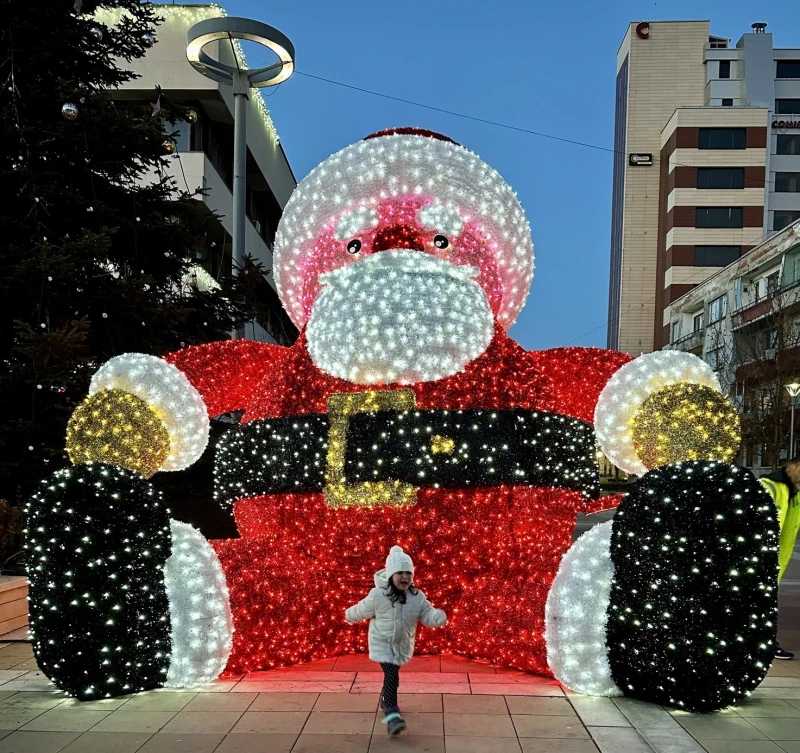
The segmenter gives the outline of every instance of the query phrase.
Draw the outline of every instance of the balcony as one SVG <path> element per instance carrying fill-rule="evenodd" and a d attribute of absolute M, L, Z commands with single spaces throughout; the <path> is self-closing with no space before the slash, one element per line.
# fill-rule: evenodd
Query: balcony
<path fill-rule="evenodd" d="M 701 328 L 690 333 L 682 337 L 670 344 L 670 349 L 693 353 L 696 355 L 701 355 L 703 348 L 705 337 L 705 328 Z"/>

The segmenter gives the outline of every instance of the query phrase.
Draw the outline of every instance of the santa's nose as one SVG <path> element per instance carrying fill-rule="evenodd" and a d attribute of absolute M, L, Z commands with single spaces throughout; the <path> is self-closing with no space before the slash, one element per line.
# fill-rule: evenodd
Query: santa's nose
<path fill-rule="evenodd" d="M 421 237 L 414 227 L 400 223 L 382 228 L 376 235 L 373 245 L 373 251 L 379 251 L 397 249 L 412 249 L 422 251 L 424 245 Z"/>

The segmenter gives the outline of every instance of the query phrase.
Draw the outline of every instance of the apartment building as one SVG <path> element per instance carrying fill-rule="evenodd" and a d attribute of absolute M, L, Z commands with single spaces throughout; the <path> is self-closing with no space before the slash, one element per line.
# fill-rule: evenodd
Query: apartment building
<path fill-rule="evenodd" d="M 158 11 L 165 21 L 156 29 L 156 42 L 143 58 L 121 65 L 136 72 L 139 77 L 126 83 L 113 93 L 119 102 L 147 102 L 157 108 L 155 89 L 159 85 L 164 96 L 188 106 L 190 115 L 186 122 L 179 123 L 169 170 L 179 189 L 192 192 L 199 188 L 204 189 L 202 200 L 210 212 L 219 217 L 219 232 L 215 238 L 198 238 L 195 253 L 196 270 L 189 283 L 202 287 L 213 286 L 215 277 L 231 271 L 233 152 L 233 96 L 231 88 L 203 76 L 188 63 L 186 53 L 188 28 L 201 20 L 226 14 L 220 5 L 160 5 Z M 297 331 L 279 301 L 272 273 L 272 250 L 276 229 L 286 203 L 297 183 L 260 90 L 251 90 L 247 106 L 247 152 L 246 251 L 268 271 L 259 289 L 256 320 L 247 324 L 244 331 L 246 338 L 289 345 L 297 338 Z M 208 44 L 204 51 L 232 67 L 241 52 L 226 39 Z M 114 23 L 119 19 L 111 11 L 103 11 L 99 18 L 105 23 Z"/>
<path fill-rule="evenodd" d="M 668 306 L 686 292 L 800 216 L 800 49 L 776 49 L 764 23 L 758 23 L 732 47 L 726 38 L 711 35 L 709 21 L 631 22 L 618 52 L 608 345 L 634 355 L 663 347 L 672 338 Z"/>

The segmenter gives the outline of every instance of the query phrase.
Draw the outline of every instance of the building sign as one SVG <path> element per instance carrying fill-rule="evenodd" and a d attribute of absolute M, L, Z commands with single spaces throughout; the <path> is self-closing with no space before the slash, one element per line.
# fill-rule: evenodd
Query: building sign
<path fill-rule="evenodd" d="M 649 39 L 649 22 L 642 22 L 636 25 L 635 31 L 637 36 L 642 39 Z"/>
<path fill-rule="evenodd" d="M 773 120 L 771 124 L 773 129 L 800 129 L 800 119 L 796 120 Z"/>
<path fill-rule="evenodd" d="M 629 155 L 629 166 L 649 166 L 653 165 L 653 157 L 652 153 L 633 153 Z"/>

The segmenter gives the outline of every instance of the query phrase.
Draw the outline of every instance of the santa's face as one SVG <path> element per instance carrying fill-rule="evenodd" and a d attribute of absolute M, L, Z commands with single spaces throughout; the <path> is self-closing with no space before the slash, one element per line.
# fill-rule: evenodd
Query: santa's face
<path fill-rule="evenodd" d="M 306 334 L 310 355 L 319 368 L 335 376 L 360 384 L 410 383 L 440 379 L 456 373 L 486 350 L 494 330 L 494 318 L 503 296 L 490 239 L 482 237 L 479 226 L 456 210 L 417 195 L 391 198 L 374 204 L 354 207 L 333 218 L 317 242 L 302 294 L 310 315 Z"/>

